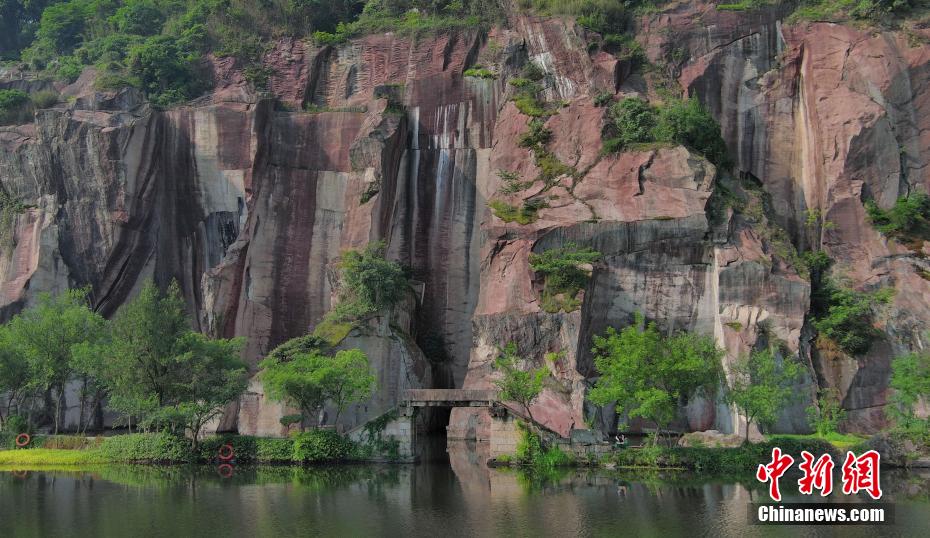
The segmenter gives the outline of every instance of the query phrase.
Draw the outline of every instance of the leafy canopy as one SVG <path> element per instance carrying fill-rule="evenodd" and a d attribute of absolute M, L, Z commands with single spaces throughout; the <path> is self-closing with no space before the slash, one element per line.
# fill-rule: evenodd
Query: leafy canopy
<path fill-rule="evenodd" d="M 749 437 L 749 426 L 754 423 L 770 426 L 777 420 L 779 412 L 791 402 L 795 395 L 794 386 L 798 381 L 803 371 L 802 367 L 795 361 L 777 358 L 770 349 L 753 352 L 736 360 L 731 369 L 733 378 L 726 399 L 743 414 L 747 421 L 746 434 L 747 442 Z"/>
<path fill-rule="evenodd" d="M 326 356 L 317 348 L 313 348 L 305 336 L 284 344 L 271 353 L 260 363 L 262 383 L 269 397 L 300 409 L 303 422 L 307 420 L 329 400 L 338 408 L 334 421 L 338 421 L 339 415 L 349 404 L 364 400 L 372 394 L 376 379 L 370 372 L 368 357 L 361 351 L 356 349 L 338 351 L 334 356 Z"/>
<path fill-rule="evenodd" d="M 499 354 L 494 364 L 494 368 L 500 375 L 493 381 L 500 391 L 500 396 L 502 400 L 515 402 L 522 406 L 529 417 L 533 419 L 530 407 L 534 401 L 542 391 L 543 383 L 550 373 L 546 367 L 526 370 L 521 368 L 521 363 L 526 362 L 519 354 L 518 349 L 515 343 L 511 342 L 499 350 Z"/>
<path fill-rule="evenodd" d="M 608 113 L 609 123 L 604 132 L 604 150 L 608 152 L 619 151 L 640 143 L 672 143 L 685 145 L 702 154 L 711 162 L 718 166 L 727 167 L 729 163 L 726 146 L 722 138 L 719 124 L 715 121 L 709 112 L 694 98 L 684 99 L 670 98 L 657 107 L 640 98 L 626 98 L 610 106 Z"/>
<path fill-rule="evenodd" d="M 99 378 L 109 394 L 109 407 L 126 415 L 140 417 L 146 425 L 160 426 L 171 431 L 188 430 L 196 447 L 203 424 L 220 414 L 224 406 L 238 397 L 246 388 L 246 370 L 239 357 L 243 339 L 210 339 L 191 330 L 183 298 L 176 282 L 172 282 L 163 294 L 152 281 L 146 281 L 138 296 L 120 309 L 111 323 L 106 341 L 96 345 L 85 343 L 77 348 L 81 366 L 87 373 Z"/>
<path fill-rule="evenodd" d="M 930 400 L 930 353 L 924 351 L 910 353 L 893 359 L 890 386 L 893 390 L 891 398 L 892 412 L 898 424 L 906 429 L 921 427 L 925 429 L 930 428 L 930 418 L 918 419 L 915 413 L 915 407 L 922 398 L 925 402 Z"/>
<path fill-rule="evenodd" d="M 891 208 L 887 210 L 882 209 L 872 199 L 865 203 L 868 219 L 878 231 L 890 237 L 907 241 L 930 239 L 930 196 L 920 192 L 916 192 L 911 195 L 899 198 Z"/>
<path fill-rule="evenodd" d="M 595 366 L 600 375 L 590 394 L 590 400 L 599 405 L 607 405 L 615 401 L 617 411 L 653 422 L 660 428 L 669 424 L 675 417 L 679 404 L 700 391 L 708 393 L 716 387 L 720 377 L 720 360 L 723 354 L 711 337 L 685 332 L 677 332 L 668 336 L 661 334 L 655 322 L 645 324 L 643 315 L 637 312 L 634 324 L 619 331 L 609 327 L 604 335 L 595 337 L 593 350 Z"/>

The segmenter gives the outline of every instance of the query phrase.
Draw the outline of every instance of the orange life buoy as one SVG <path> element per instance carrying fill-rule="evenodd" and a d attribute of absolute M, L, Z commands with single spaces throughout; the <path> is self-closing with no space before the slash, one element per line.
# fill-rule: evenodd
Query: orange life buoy
<path fill-rule="evenodd" d="M 15 442 L 16 446 L 21 448 L 27 446 L 31 441 L 31 436 L 26 433 L 21 433 L 16 437 Z"/>
<path fill-rule="evenodd" d="M 234 447 L 228 443 L 221 446 L 218 451 L 218 458 L 223 461 L 229 461 L 233 459 L 234 455 Z"/>
<path fill-rule="evenodd" d="M 218 466 L 217 469 L 219 476 L 223 478 L 231 478 L 234 473 L 234 467 L 227 463 L 225 463 Z"/>

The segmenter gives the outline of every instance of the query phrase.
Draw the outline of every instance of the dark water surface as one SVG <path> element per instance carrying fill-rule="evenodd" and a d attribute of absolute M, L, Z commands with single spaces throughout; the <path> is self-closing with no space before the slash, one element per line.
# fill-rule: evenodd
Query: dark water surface
<path fill-rule="evenodd" d="M 113 537 L 346 536 L 632 536 L 636 537 L 711 536 L 897 536 L 930 537 L 930 474 L 885 472 L 882 482 L 886 500 L 896 504 L 895 526 L 825 527 L 763 527 L 748 525 L 747 502 L 765 502 L 765 491 L 750 482 L 708 481 L 682 475 L 628 475 L 599 471 L 576 471 L 542 477 L 485 468 L 471 445 L 451 447 L 450 461 L 388 466 L 349 465 L 307 469 L 283 467 L 237 468 L 231 478 L 222 478 L 215 468 L 106 466 L 80 471 L 0 472 L 0 537 L 39 536 Z M 801 500 L 788 494 L 786 501 Z"/>

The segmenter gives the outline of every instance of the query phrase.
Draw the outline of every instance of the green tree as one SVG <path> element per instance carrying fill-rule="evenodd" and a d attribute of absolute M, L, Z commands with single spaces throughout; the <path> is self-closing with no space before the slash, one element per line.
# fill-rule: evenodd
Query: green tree
<path fill-rule="evenodd" d="M 366 355 L 359 349 L 352 349 L 338 352 L 325 363 L 319 374 L 320 382 L 325 396 L 337 409 L 333 422 L 337 423 L 340 415 L 348 405 L 365 400 L 371 396 L 375 383 L 375 376 L 370 373 L 369 361 Z"/>
<path fill-rule="evenodd" d="M 827 435 L 838 431 L 838 426 L 846 417 L 846 412 L 842 407 L 838 390 L 834 388 L 824 388 L 819 391 L 817 403 L 806 408 L 806 412 L 809 422 L 819 436 L 823 437 Z"/>
<path fill-rule="evenodd" d="M 745 441 L 748 442 L 750 425 L 754 423 L 770 426 L 776 421 L 779 412 L 795 398 L 795 386 L 804 370 L 797 362 L 786 359 L 779 360 L 771 350 L 755 351 L 748 355 L 740 358 L 734 363 L 731 369 L 733 379 L 727 395 L 727 400 L 735 406 L 747 419 Z"/>
<path fill-rule="evenodd" d="M 593 350 L 595 366 L 600 375 L 590 393 L 590 400 L 599 405 L 607 405 L 615 401 L 617 411 L 652 422 L 659 431 L 674 420 L 679 405 L 699 392 L 709 395 L 716 387 L 720 378 L 720 360 L 723 354 L 711 337 L 684 332 L 677 332 L 668 336 L 661 334 L 655 323 L 645 324 L 642 314 L 636 313 L 634 324 L 619 331 L 609 327 L 604 335 L 595 337 Z"/>
<path fill-rule="evenodd" d="M 915 192 L 907 196 L 899 198 L 891 208 L 887 210 L 880 208 L 874 200 L 867 201 L 865 206 L 869 220 L 877 230 L 889 237 L 905 240 L 917 240 L 930 239 L 930 196 L 921 192 Z"/>
<path fill-rule="evenodd" d="M 269 357 L 263 360 L 259 365 L 262 370 L 260 376 L 265 391 L 270 400 L 283 402 L 292 407 L 299 409 L 301 415 L 300 430 L 304 431 L 304 426 L 311 416 L 319 412 L 326 400 L 325 392 L 320 379 L 319 372 L 323 367 L 326 359 L 317 349 L 310 352 L 294 354 L 285 361 L 279 361 Z"/>
<path fill-rule="evenodd" d="M 162 35 L 156 35 L 137 45 L 131 46 L 128 58 L 130 72 L 140 80 L 142 89 L 153 103 L 162 106 L 167 106 L 187 100 L 195 96 L 199 90 L 199 79 L 193 71 L 191 60 L 184 56 L 173 37 Z"/>
<path fill-rule="evenodd" d="M 0 403 L 0 430 L 3 429 L 6 419 L 4 407 L 8 415 L 15 415 L 19 410 L 19 406 L 23 399 L 28 396 L 32 378 L 32 374 L 29 363 L 19 347 L 11 337 L 9 329 L 6 325 L 0 325 L 0 395 L 5 395 L 6 401 Z"/>
<path fill-rule="evenodd" d="M 915 414 L 915 405 L 922 400 L 930 400 L 930 354 L 924 351 L 910 353 L 893 359 L 890 386 L 893 390 L 891 398 L 892 412 L 899 426 L 908 429 L 917 427 L 922 428 L 930 428 L 930 418 L 918 419 Z"/>
<path fill-rule="evenodd" d="M 511 342 L 499 350 L 499 354 L 494 363 L 494 368 L 500 375 L 493 381 L 500 391 L 500 400 L 517 402 L 524 410 L 530 419 L 535 420 L 531 411 L 531 406 L 542 390 L 544 382 L 550 373 L 546 367 L 526 370 L 521 367 L 521 363 L 526 362 L 519 354 L 518 349 L 515 343 Z"/>
<path fill-rule="evenodd" d="M 65 401 L 65 386 L 73 374 L 73 358 L 72 349 L 75 345 L 85 342 L 92 342 L 100 336 L 104 329 L 105 321 L 88 307 L 87 300 L 89 288 L 66 291 L 55 297 L 46 293 L 40 294 L 36 305 L 16 316 L 10 322 L 8 328 L 10 340 L 29 363 L 33 386 L 47 394 L 55 393 L 54 431 L 57 435 L 61 420 L 61 410 Z"/>
<path fill-rule="evenodd" d="M 147 281 L 138 296 L 120 309 L 112 322 L 108 339 L 99 345 L 79 347 L 82 367 L 99 377 L 109 396 L 109 406 L 131 418 L 137 415 L 143 424 L 160 425 L 179 433 L 186 429 L 196 447 L 202 426 L 219 414 L 224 406 L 237 398 L 245 388 L 245 369 L 238 357 L 243 343 L 242 339 L 210 339 L 191 330 L 179 286 L 174 281 L 163 294 L 152 281 Z"/>
<path fill-rule="evenodd" d="M 175 358 L 180 370 L 187 373 L 178 379 L 173 389 L 175 399 L 172 408 L 175 412 L 180 424 L 187 432 L 192 441 L 192 448 L 196 451 L 202 430 L 207 423 L 222 414 L 225 407 L 239 397 L 247 387 L 247 375 L 244 363 L 238 358 L 243 344 L 242 339 L 222 340 L 212 340 L 199 333 L 187 332 L 178 345 L 183 352 Z"/>
<path fill-rule="evenodd" d="M 308 419 L 321 410 L 328 399 L 337 407 L 336 419 L 348 404 L 362 400 L 370 396 L 375 380 L 369 372 L 369 362 L 364 353 L 356 349 L 339 351 L 332 357 L 324 355 L 317 348 L 304 352 L 282 354 L 273 352 L 260 363 L 262 383 L 267 394 L 273 401 L 281 401 L 301 411 L 301 431 Z"/>
<path fill-rule="evenodd" d="M 363 315 L 391 307 L 402 298 L 408 287 L 407 280 L 403 270 L 399 264 L 385 258 L 386 245 L 381 241 L 370 243 L 363 251 L 351 250 L 345 252 L 339 265 L 341 281 L 343 288 L 343 301 L 354 305 L 355 312 Z"/>

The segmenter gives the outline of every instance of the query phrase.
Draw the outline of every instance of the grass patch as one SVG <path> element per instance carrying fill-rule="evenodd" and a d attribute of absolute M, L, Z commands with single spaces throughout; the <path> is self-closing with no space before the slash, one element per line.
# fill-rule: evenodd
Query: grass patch
<path fill-rule="evenodd" d="M 488 204 L 495 216 L 507 223 L 516 222 L 522 225 L 526 225 L 535 222 L 538 218 L 538 209 L 546 207 L 545 203 L 527 200 L 519 207 L 514 206 L 500 200 L 491 200 Z"/>
<path fill-rule="evenodd" d="M 785 439 L 793 441 L 821 441 L 829 443 L 838 450 L 844 451 L 849 450 L 866 442 L 868 438 L 852 434 L 845 434 L 836 432 L 832 432 L 824 435 L 815 434 L 780 434 L 767 437 L 769 442 L 776 443 L 780 440 Z"/>
<path fill-rule="evenodd" d="M 23 466 L 35 467 L 54 466 L 72 466 L 111 462 L 116 460 L 111 460 L 96 450 L 54 449 L 37 448 L 26 450 L 6 450 L 0 451 L 0 467 L 19 468 Z"/>
<path fill-rule="evenodd" d="M 486 79 L 497 79 L 498 77 L 497 73 L 486 68 L 479 66 L 475 66 L 464 71 L 463 76 L 468 77 Z"/>
<path fill-rule="evenodd" d="M 348 321 L 344 321 L 328 317 L 324 317 L 314 330 L 313 335 L 324 340 L 329 346 L 334 347 L 344 340 L 355 326 L 354 322 Z"/>

